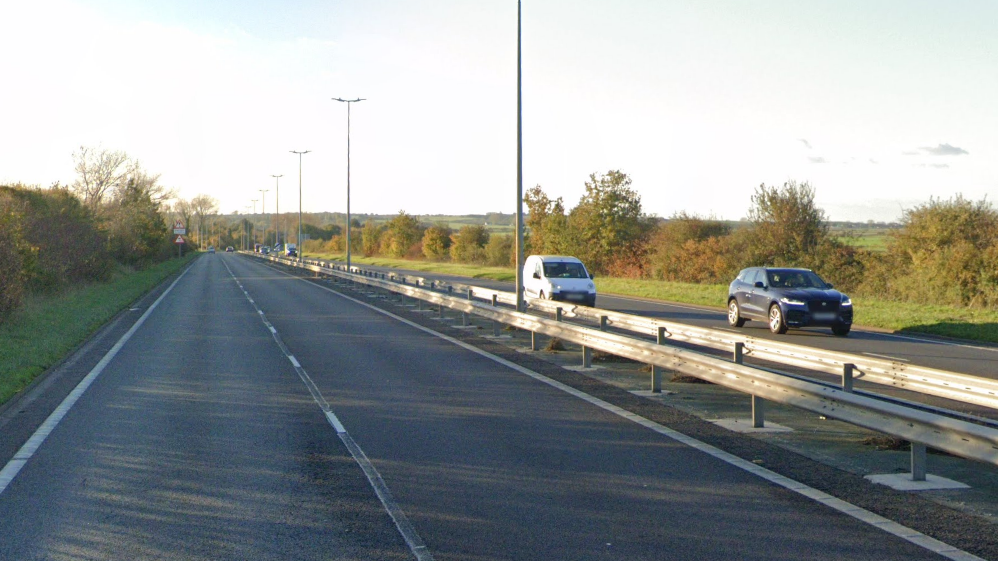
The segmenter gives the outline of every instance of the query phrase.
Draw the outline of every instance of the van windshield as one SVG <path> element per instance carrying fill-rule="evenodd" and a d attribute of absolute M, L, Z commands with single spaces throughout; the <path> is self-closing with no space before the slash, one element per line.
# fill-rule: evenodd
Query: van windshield
<path fill-rule="evenodd" d="M 545 277 L 550 278 L 588 278 L 588 274 L 581 263 L 565 262 L 556 262 L 552 263 L 543 263 Z"/>

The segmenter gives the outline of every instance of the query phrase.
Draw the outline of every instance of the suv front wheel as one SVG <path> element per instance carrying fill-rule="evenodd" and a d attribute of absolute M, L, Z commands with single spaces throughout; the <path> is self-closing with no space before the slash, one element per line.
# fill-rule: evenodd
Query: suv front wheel
<path fill-rule="evenodd" d="M 781 309 L 778 304 L 774 304 L 770 307 L 769 316 L 769 326 L 772 333 L 777 334 L 783 334 L 787 332 L 787 327 L 785 319 Z"/>

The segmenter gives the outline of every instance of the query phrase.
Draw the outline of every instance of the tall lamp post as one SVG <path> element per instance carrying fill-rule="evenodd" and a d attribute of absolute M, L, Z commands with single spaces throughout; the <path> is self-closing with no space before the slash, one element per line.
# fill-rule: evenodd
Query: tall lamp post
<path fill-rule="evenodd" d="M 264 245 L 267 245 L 266 234 L 267 226 L 265 206 L 265 193 L 270 190 L 260 189 L 259 191 L 261 194 L 261 213 L 263 214 L 264 220 L 263 241 Z"/>
<path fill-rule="evenodd" d="M 299 217 L 298 226 L 297 249 L 297 257 L 299 260 L 303 259 L 302 226 L 302 156 L 310 152 L 310 150 L 300 151 L 296 151 L 292 150 L 291 153 L 299 154 Z"/>
<path fill-rule="evenodd" d="M 254 220 L 255 222 L 256 207 L 257 199 L 250 200 L 253 202 L 253 210 Z M 253 237 L 253 241 L 255 244 L 255 233 L 254 231 Z"/>
<path fill-rule="evenodd" d="M 275 179 L 276 183 L 275 188 L 275 199 L 277 220 L 278 224 L 275 225 L 276 232 L 275 235 L 277 239 L 275 243 L 280 244 L 280 233 L 281 229 L 280 225 L 281 219 L 279 211 L 279 178 L 284 176 L 282 175 L 272 175 Z M 286 244 L 286 238 L 285 241 Z"/>
<path fill-rule="evenodd" d="M 333 100 L 346 103 L 348 110 L 347 133 L 347 200 L 346 239 L 346 252 L 347 270 L 350 271 L 351 263 L 351 222 L 350 199 L 350 105 L 355 102 L 365 101 L 361 98 L 349 100 L 338 98 L 332 98 Z"/>
<path fill-rule="evenodd" d="M 521 2 L 518 0 L 518 24 L 517 47 L 517 186 L 516 221 L 516 310 L 522 313 L 525 309 L 523 292 L 524 242 L 524 235 L 522 205 L 522 83 L 521 60 Z"/>

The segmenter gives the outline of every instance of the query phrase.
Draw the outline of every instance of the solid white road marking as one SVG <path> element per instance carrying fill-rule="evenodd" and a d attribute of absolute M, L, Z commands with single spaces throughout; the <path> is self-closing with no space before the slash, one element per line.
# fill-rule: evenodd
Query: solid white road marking
<path fill-rule="evenodd" d="M 336 416 L 316 385 L 305 370 L 287 348 L 276 329 L 269 323 L 264 313 L 247 294 L 247 298 L 256 310 L 282 351 L 293 365 L 297 373 L 335 431 L 365 475 L 383 506 L 392 519 L 404 540 L 418 561 L 433 561 L 433 557 L 412 524 L 397 503 L 383 479 L 361 448 L 352 438 Z M 223 262 L 233 279 L 238 281 L 228 265 Z"/>
<path fill-rule="evenodd" d="M 181 279 L 187 274 L 191 267 L 187 267 L 164 292 L 138 319 L 132 327 L 128 330 L 64 399 L 17 452 L 12 460 L 8 462 L 0 472 L 0 493 L 1 495 L 16 476 L 69 411 L 114 358 L 128 341 Z"/>
<path fill-rule="evenodd" d="M 910 362 L 910 360 L 902 358 L 868 352 L 864 352 L 860 354 L 877 358 L 881 358 L 893 361 L 902 362 Z"/>

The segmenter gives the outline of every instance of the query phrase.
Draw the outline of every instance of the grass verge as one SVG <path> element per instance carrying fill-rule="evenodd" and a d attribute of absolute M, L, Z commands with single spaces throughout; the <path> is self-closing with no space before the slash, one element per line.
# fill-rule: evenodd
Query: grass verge
<path fill-rule="evenodd" d="M 994 343 L 998 343 L 998 311 L 889 301 L 866 297 L 853 297 L 855 309 L 855 323 L 862 326 L 878 328 L 902 333 L 925 334 Z M 727 292 L 727 284 L 706 285 L 648 280 L 596 277 L 598 293 L 639 297 L 678 303 L 724 308 Z M 510 268 L 491 267 L 399 259 L 352 257 L 353 263 L 489 279 L 511 282 L 515 282 L 515 272 Z M 346 259 L 344 254 L 312 254 L 309 256 L 342 261 Z"/>
<path fill-rule="evenodd" d="M 141 271 L 123 272 L 110 281 L 69 290 L 54 296 L 36 296 L 28 299 L 9 321 L 0 324 L 0 405 L 28 386 L 35 378 L 55 364 L 123 309 L 182 268 L 194 258 L 196 253 L 181 259 L 173 259 Z"/>

